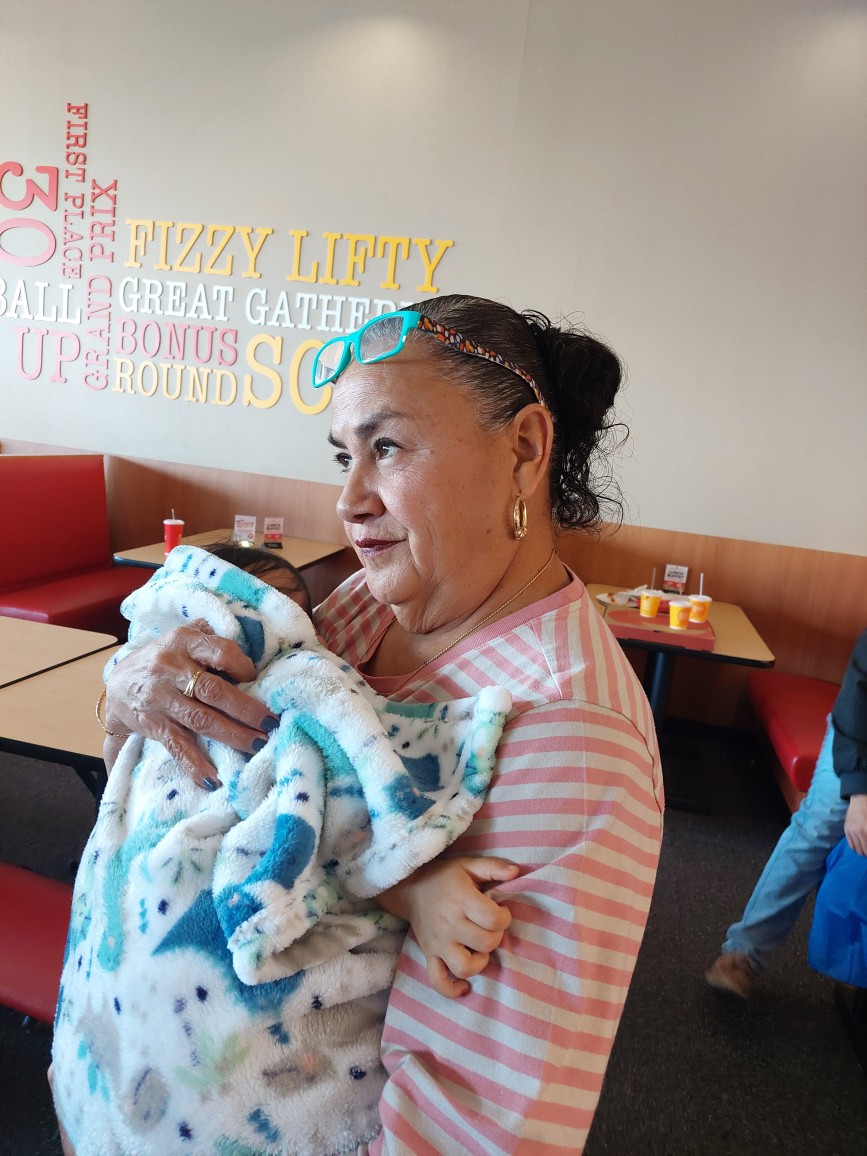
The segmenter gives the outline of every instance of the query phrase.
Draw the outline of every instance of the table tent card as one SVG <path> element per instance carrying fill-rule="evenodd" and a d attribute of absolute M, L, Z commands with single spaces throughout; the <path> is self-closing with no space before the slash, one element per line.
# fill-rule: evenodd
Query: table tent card
<path fill-rule="evenodd" d="M 283 526 L 284 520 L 282 517 L 266 517 L 264 520 L 264 546 L 277 549 L 282 549 Z"/>
<path fill-rule="evenodd" d="M 234 519 L 234 526 L 233 537 L 235 541 L 252 543 L 255 541 L 256 527 L 256 516 L 236 515 Z"/>
<path fill-rule="evenodd" d="M 666 564 L 662 588 L 664 592 L 671 593 L 684 594 L 686 590 L 687 579 L 688 575 L 688 567 L 674 564 Z"/>

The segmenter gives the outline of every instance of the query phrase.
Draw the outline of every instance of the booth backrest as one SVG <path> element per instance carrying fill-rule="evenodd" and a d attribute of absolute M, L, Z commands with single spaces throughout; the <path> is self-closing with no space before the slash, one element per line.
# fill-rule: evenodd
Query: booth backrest
<path fill-rule="evenodd" d="M 0 555 L 0 590 L 48 581 L 55 577 L 109 565 L 111 561 L 103 457 L 99 455 L 0 455 L 0 539 L 4 543 Z"/>
<path fill-rule="evenodd" d="M 829 681 L 783 672 L 765 670 L 751 672 L 747 680 L 747 693 L 761 725 L 785 775 L 797 792 L 805 793 L 809 788 L 825 735 L 828 718 L 840 687 Z"/>

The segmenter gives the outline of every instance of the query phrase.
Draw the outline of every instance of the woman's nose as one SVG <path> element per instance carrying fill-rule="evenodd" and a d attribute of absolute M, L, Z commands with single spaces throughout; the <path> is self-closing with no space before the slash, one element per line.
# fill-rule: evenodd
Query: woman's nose
<path fill-rule="evenodd" d="M 369 518 L 381 515 L 384 509 L 383 503 L 365 476 L 365 472 L 360 465 L 354 465 L 349 468 L 343 488 L 337 503 L 337 514 L 344 523 L 355 523 L 362 522 Z"/>

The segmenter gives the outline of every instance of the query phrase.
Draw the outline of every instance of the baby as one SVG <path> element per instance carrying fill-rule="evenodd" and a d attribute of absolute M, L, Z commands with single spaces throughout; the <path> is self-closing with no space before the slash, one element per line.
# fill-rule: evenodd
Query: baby
<path fill-rule="evenodd" d="M 117 759 L 79 869 L 55 1026 L 54 1087 L 58 1116 L 78 1156 L 168 1156 L 176 1152 L 238 1156 L 348 1153 L 379 1132 L 378 1103 L 385 1077 L 378 1050 L 388 991 L 406 926 L 371 899 L 438 855 L 466 828 L 485 795 L 510 698 L 506 691 L 490 687 L 474 699 L 434 704 L 399 704 L 377 696 L 352 668 L 317 642 L 303 581 L 279 555 L 234 547 L 211 552 L 179 546 L 152 580 L 124 602 L 131 638 L 118 657 L 184 623 L 203 618 L 216 633 L 235 640 L 255 663 L 258 678 L 248 687 L 281 721 L 263 749 L 252 757 L 212 742 L 204 744 L 223 787 L 204 795 L 157 743 L 131 735 Z"/>

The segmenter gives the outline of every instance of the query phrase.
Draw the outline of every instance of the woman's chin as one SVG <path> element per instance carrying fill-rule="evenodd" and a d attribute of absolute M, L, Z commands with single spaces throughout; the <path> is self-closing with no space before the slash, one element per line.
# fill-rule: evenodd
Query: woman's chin
<path fill-rule="evenodd" d="M 385 604 L 392 605 L 398 600 L 400 584 L 396 579 L 395 575 L 388 573 L 385 568 L 365 560 L 365 572 L 368 589 L 376 600 Z"/>
<path fill-rule="evenodd" d="M 368 588 L 373 597 L 379 602 L 390 606 L 397 611 L 399 607 L 409 608 L 416 603 L 420 593 L 417 575 L 407 573 L 405 568 L 392 566 L 384 566 L 381 561 L 373 564 L 365 563 L 365 575 Z"/>

